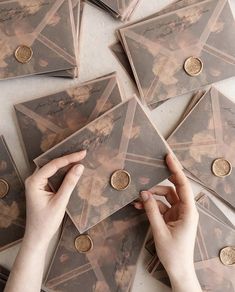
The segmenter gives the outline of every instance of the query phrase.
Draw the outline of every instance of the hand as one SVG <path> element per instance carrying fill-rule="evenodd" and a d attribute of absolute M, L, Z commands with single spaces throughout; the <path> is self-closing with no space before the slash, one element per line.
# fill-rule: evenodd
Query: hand
<path fill-rule="evenodd" d="M 172 155 L 167 155 L 166 162 L 173 175 L 169 179 L 176 187 L 162 186 L 157 186 L 149 190 L 141 193 L 142 201 L 134 204 L 137 209 L 145 208 L 148 217 L 150 222 L 153 234 L 158 257 L 171 278 L 178 279 L 184 278 L 191 274 L 195 276 L 193 261 L 195 241 L 199 216 L 196 207 L 193 194 L 191 187 L 178 162 L 174 159 Z M 164 196 L 170 205 L 167 205 L 161 201 L 154 198 L 154 195 Z"/>
<path fill-rule="evenodd" d="M 40 242 L 48 245 L 51 239 L 56 232 L 62 222 L 69 199 L 84 170 L 84 166 L 78 163 L 86 156 L 86 151 L 81 151 L 83 152 L 76 153 L 59 158 L 52 161 L 40 169 L 35 171 L 33 175 L 26 180 L 26 195 L 27 217 L 25 237 L 26 239 L 30 238 L 30 241 L 36 244 Z M 51 191 L 48 185 L 48 179 L 54 175 L 58 170 L 71 164 L 75 164 L 67 174 L 59 190 L 55 193 Z"/>

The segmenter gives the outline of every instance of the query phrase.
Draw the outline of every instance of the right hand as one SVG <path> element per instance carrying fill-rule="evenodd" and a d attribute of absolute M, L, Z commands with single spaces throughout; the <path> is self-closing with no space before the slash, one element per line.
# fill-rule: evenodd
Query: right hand
<path fill-rule="evenodd" d="M 148 217 L 151 225 L 153 234 L 158 257 L 168 273 L 169 276 L 180 278 L 182 276 L 186 277 L 185 273 L 191 272 L 194 273 L 194 267 L 193 262 L 195 241 L 199 216 L 195 203 L 192 189 L 178 162 L 174 159 L 172 155 L 167 155 L 166 162 L 172 174 L 169 180 L 173 183 L 175 187 L 163 186 L 157 186 L 147 191 L 141 193 L 142 202 L 135 203 L 135 207 L 139 209 L 145 208 Z M 170 207 L 165 204 L 161 201 L 155 199 L 153 195 L 164 196 L 168 202 Z"/>

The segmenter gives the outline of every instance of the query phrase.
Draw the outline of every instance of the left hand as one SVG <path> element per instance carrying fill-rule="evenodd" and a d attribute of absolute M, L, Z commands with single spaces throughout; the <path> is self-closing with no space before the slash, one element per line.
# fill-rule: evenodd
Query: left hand
<path fill-rule="evenodd" d="M 86 155 L 86 151 L 81 152 L 75 153 L 53 160 L 39 170 L 36 170 L 34 174 L 27 179 L 25 183 L 26 187 L 26 194 L 27 216 L 25 238 L 35 243 L 43 243 L 47 246 L 62 222 L 69 199 L 83 172 L 84 166 L 78 163 L 80 160 L 84 159 Z M 48 179 L 54 175 L 60 169 L 71 164 L 75 164 L 67 174 L 57 193 L 51 191 L 48 185 Z"/>

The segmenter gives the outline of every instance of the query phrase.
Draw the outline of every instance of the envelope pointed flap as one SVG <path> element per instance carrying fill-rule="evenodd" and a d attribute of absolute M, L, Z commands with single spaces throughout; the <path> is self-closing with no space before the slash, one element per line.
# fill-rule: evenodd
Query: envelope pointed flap
<path fill-rule="evenodd" d="M 195 249 L 194 258 L 195 262 L 206 260 L 212 258 L 218 257 L 221 249 L 227 246 L 234 246 L 235 242 L 235 233 L 234 229 L 223 223 L 219 221 L 199 207 L 199 224 Z"/>
<path fill-rule="evenodd" d="M 0 135 L 0 178 L 2 186 L 1 188 L 0 211 L 0 251 L 6 248 L 20 240 L 24 236 L 25 222 L 25 202 L 24 187 L 10 153 L 6 145 L 4 138 Z M 5 192 L 2 191 L 5 189 Z"/>
<path fill-rule="evenodd" d="M 46 287 L 62 291 L 68 291 L 68 287 L 70 292 L 77 291 L 78 286 L 87 291 L 112 291 L 114 290 L 127 291 L 131 284 L 134 276 L 137 261 L 148 230 L 148 224 L 144 214 L 136 212 L 132 206 L 127 206 L 115 214 L 105 220 L 93 228 L 89 230 L 88 234 L 93 242 L 93 249 L 84 254 L 79 253 L 76 249 L 74 244 L 76 239 L 79 235 L 79 232 L 68 217 L 55 255 L 46 280 Z"/>
<path fill-rule="evenodd" d="M 59 49 L 58 53 L 60 54 L 69 61 L 74 62 L 73 59 L 75 59 L 75 43 L 76 35 L 74 17 L 72 7 L 69 2 L 66 0 L 58 9 L 55 14 L 51 17 L 47 24 L 39 36 L 40 41 L 44 42 L 46 44 L 55 51 Z M 73 33 L 67 33 L 72 32 Z"/>
<path fill-rule="evenodd" d="M 25 102 L 20 104 L 15 105 L 15 109 L 27 155 L 30 162 L 37 157 L 76 131 L 80 129 L 85 125 L 121 102 L 122 98 L 115 74 L 85 83 L 54 94 Z"/>
<path fill-rule="evenodd" d="M 212 151 L 210 147 L 216 144 L 216 140 L 214 124 L 213 115 L 213 108 L 212 108 L 210 91 L 208 91 L 189 114 L 168 139 L 168 144 L 172 147 L 173 151 L 180 155 L 181 151 L 183 156 L 187 155 L 193 151 L 195 146 L 195 155 L 198 152 L 199 157 L 192 156 L 194 159 L 200 162 L 201 161 L 200 152 L 200 148 L 205 149 L 208 147 L 208 152 Z"/>
<path fill-rule="evenodd" d="M 232 56 L 235 60 L 235 46 L 234 42 L 235 36 L 235 18 L 230 6 L 229 1 L 226 1 L 226 3 L 217 20 L 211 30 L 210 36 L 209 37 L 207 41 L 207 45 L 211 46 L 213 48 L 219 48 L 220 52 L 225 54 L 224 55 Z M 225 41 L 220 41 L 222 40 L 227 40 Z"/>
<path fill-rule="evenodd" d="M 169 177 L 170 173 L 164 163 L 164 159 L 169 150 L 166 144 L 164 152 L 162 139 L 152 124 L 145 117 L 146 115 L 137 99 L 133 98 L 119 105 L 71 136 L 43 155 L 35 160 L 36 164 L 41 167 L 47 162 L 56 157 L 84 149 L 88 149 L 87 155 L 83 162 L 85 170 L 79 184 L 74 191 L 68 206 L 68 212 L 76 225 L 80 232 L 84 232 L 99 222 L 131 202 L 137 197 L 140 190 L 149 188 Z M 122 191 L 118 191 L 110 185 L 110 180 L 111 176 L 116 170 L 125 169 L 129 172 L 130 178 L 128 187 Z M 55 189 L 59 188 L 67 169 L 54 176 L 51 182 Z M 156 148 L 143 147 L 143 139 L 148 144 L 152 143 L 151 136 L 156 142 Z M 135 141 L 135 148 L 141 148 L 135 154 L 134 150 L 134 145 L 128 146 Z M 153 134 L 149 136 L 145 134 L 154 132 L 157 138 L 153 138 Z M 135 125 L 132 123 L 135 119 Z M 159 178 L 157 174 L 159 170 Z"/>

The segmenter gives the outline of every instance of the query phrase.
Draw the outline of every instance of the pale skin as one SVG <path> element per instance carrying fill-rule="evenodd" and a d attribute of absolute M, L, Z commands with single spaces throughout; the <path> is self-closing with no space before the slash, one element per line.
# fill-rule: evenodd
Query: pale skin
<path fill-rule="evenodd" d="M 86 156 L 86 151 L 75 153 L 52 161 L 29 177 L 26 181 L 27 219 L 25 235 L 21 247 L 14 264 L 4 292 L 39 292 L 41 287 L 43 272 L 48 246 L 52 238 L 58 229 L 63 219 L 68 202 L 74 188 L 77 184 L 83 172 L 84 168 L 80 162 Z M 195 205 L 191 188 L 179 165 L 170 154 L 166 160 L 169 168 L 172 172 L 171 181 L 175 186 L 174 188 L 159 186 L 147 191 L 141 193 L 142 201 L 134 204 L 137 209 L 145 208 L 148 217 L 152 228 L 157 252 L 161 261 L 168 273 L 171 281 L 173 291 L 178 292 L 190 291 L 193 292 L 202 292 L 196 276 L 193 264 L 193 253 L 198 220 L 198 214 Z M 67 174 L 60 188 L 57 193 L 50 191 L 48 184 L 48 179 L 56 173 L 59 169 L 71 164 L 74 165 Z M 168 206 L 153 197 L 154 194 L 161 196 L 165 196 L 171 207 Z"/>

